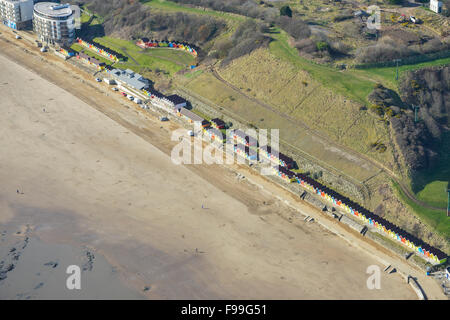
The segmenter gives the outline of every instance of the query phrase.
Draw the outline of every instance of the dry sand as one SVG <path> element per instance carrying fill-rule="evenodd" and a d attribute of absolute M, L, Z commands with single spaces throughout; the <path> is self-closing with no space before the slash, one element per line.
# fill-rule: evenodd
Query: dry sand
<path fill-rule="evenodd" d="M 123 105 L 116 97 L 102 95 L 93 83 L 83 84 L 57 68 L 6 43 L 0 38 L 0 215 L 0 231 L 10 234 L 29 225 L 29 237 L 50 245 L 66 245 L 77 249 L 87 247 L 98 255 L 104 256 L 122 282 L 124 297 L 130 297 L 129 288 L 149 298 L 176 299 L 317 299 L 417 299 L 416 295 L 399 274 L 381 274 L 381 290 L 368 290 L 366 268 L 374 264 L 384 267 L 372 253 L 383 254 L 370 245 L 371 255 L 360 249 L 366 245 L 353 245 L 315 223 L 305 224 L 299 211 L 319 218 L 321 213 L 297 202 L 295 211 L 275 196 L 286 196 L 281 190 L 242 168 L 252 180 L 264 188 L 258 187 L 246 180 L 238 181 L 234 172 L 225 167 L 201 165 L 179 166 L 172 164 L 169 155 L 172 144 L 168 134 L 175 125 L 161 123 Z M 19 60 L 48 79 L 90 101 L 89 105 L 38 75 L 11 61 L 6 56 Z M 437 289 L 433 287 L 431 298 L 439 297 Z M 340 234 L 358 238 L 342 229 Z M 97 292 L 96 298 L 104 298 L 103 292 Z M 385 259 L 396 259 L 384 253 Z M 4 297 L 0 281 L 0 297 Z M 39 291 L 31 298 L 39 298 Z"/>

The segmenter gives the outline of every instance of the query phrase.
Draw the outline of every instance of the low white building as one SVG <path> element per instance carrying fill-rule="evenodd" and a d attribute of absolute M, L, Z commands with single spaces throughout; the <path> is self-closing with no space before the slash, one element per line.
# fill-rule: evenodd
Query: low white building
<path fill-rule="evenodd" d="M 19 30 L 31 27 L 32 24 L 34 0 L 0 0 L 0 19 L 3 24 L 13 29 Z"/>
<path fill-rule="evenodd" d="M 431 10 L 436 13 L 441 13 L 442 11 L 442 5 L 443 5 L 441 1 L 435 0 L 431 0 L 430 3 L 430 10 Z"/>
<path fill-rule="evenodd" d="M 108 71 L 118 84 L 124 85 L 137 90 L 141 90 L 149 86 L 150 85 L 150 81 L 139 74 L 129 69 L 124 70 L 120 69 L 112 69 L 114 70 Z"/>

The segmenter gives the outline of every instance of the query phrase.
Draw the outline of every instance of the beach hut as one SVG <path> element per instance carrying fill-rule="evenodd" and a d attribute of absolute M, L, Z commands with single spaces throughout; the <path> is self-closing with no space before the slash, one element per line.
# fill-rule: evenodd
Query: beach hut
<path fill-rule="evenodd" d="M 294 160 L 291 158 L 278 151 L 267 145 L 266 146 L 260 147 L 260 153 L 263 157 L 276 164 L 291 169 L 294 165 Z"/>
<path fill-rule="evenodd" d="M 236 142 L 244 145 L 250 147 L 257 147 L 258 145 L 258 141 L 253 137 L 249 135 L 243 131 L 238 129 L 235 129 L 233 132 L 233 138 Z"/>
<path fill-rule="evenodd" d="M 234 152 L 237 154 L 250 161 L 257 161 L 258 158 L 257 153 L 254 149 L 250 149 L 249 147 L 239 143 L 239 144 L 234 145 Z"/>
<path fill-rule="evenodd" d="M 274 173 L 288 183 L 291 183 L 296 181 L 296 178 L 295 173 L 294 173 L 286 168 L 284 167 L 278 166 L 274 166 L 273 169 Z"/>
<path fill-rule="evenodd" d="M 211 120 L 211 123 L 214 128 L 219 129 L 224 129 L 226 124 L 225 123 L 224 121 L 218 118 L 215 118 Z"/>
<path fill-rule="evenodd" d="M 205 135 L 209 136 L 212 141 L 216 141 L 223 144 L 224 143 L 226 142 L 226 136 L 219 130 L 215 128 L 209 127 L 207 128 L 203 128 L 203 131 Z"/>

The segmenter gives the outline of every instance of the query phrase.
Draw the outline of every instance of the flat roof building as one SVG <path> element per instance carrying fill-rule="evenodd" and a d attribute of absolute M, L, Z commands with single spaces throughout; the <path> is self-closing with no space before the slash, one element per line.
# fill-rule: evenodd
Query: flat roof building
<path fill-rule="evenodd" d="M 123 84 L 137 90 L 141 90 L 149 86 L 150 82 L 149 80 L 145 78 L 141 75 L 129 69 L 124 70 L 120 69 L 113 69 L 110 73 L 119 84 Z"/>
<path fill-rule="evenodd" d="M 49 44 L 56 45 L 56 44 L 70 46 L 73 42 L 75 38 L 75 28 L 74 13 L 71 6 L 68 3 L 63 5 L 50 2 L 41 2 L 35 4 L 33 14 L 33 28 L 40 40 Z"/>
<path fill-rule="evenodd" d="M 175 108 L 186 107 L 187 105 L 187 100 L 175 94 L 174 95 L 168 96 L 166 98 L 173 106 Z"/>
<path fill-rule="evenodd" d="M 3 24 L 13 29 L 17 29 L 18 30 L 27 28 L 32 26 L 33 10 L 33 0 L 0 0 L 0 19 Z"/>

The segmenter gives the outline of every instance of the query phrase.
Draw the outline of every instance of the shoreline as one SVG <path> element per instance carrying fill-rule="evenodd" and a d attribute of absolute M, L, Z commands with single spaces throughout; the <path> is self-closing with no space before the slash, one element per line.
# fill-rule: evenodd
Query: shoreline
<path fill-rule="evenodd" d="M 390 260 L 398 262 L 393 265 L 402 265 L 397 257 L 389 257 L 386 259 L 386 253 L 380 255 L 379 248 L 376 248 L 373 244 L 365 243 L 366 241 L 359 239 L 357 235 L 353 234 L 350 230 L 344 230 L 341 226 L 335 225 L 332 221 L 328 221 L 325 216 L 316 210 L 318 209 L 313 210 L 300 201 L 288 196 L 287 192 L 260 177 L 254 175 L 246 168 L 242 167 L 234 168 L 221 168 L 220 171 L 225 172 L 233 170 L 237 170 L 237 172 L 242 172 L 246 177 L 250 176 L 252 181 L 255 180 L 254 184 L 265 189 L 268 193 L 280 198 L 289 203 L 297 210 L 308 210 L 308 213 L 312 212 L 316 219 L 329 228 L 336 234 L 341 236 L 354 246 L 358 247 L 364 252 L 375 255 L 379 261 L 381 259 L 385 264 Z M 170 140 L 170 138 L 167 134 L 172 128 L 171 124 L 166 125 L 164 130 L 158 130 L 150 132 L 143 128 L 131 127 L 129 122 L 126 121 L 131 118 L 131 112 L 128 110 L 122 110 L 122 113 L 130 112 L 125 119 L 119 119 L 119 123 L 126 128 L 139 136 L 144 140 L 150 143 L 161 151 L 167 154 L 170 149 L 170 144 L 167 145 L 155 143 L 155 136 L 162 141 Z M 209 174 L 208 169 L 192 167 L 187 166 L 190 171 L 199 176 L 204 177 Z M 115 121 L 119 116 L 110 112 L 105 112 L 105 107 L 99 107 L 94 103 L 96 109 Z M 430 283 L 427 287 L 431 288 L 429 296 L 432 298 L 436 292 Z M 161 124 L 153 119 L 149 119 L 149 117 L 143 116 L 155 124 L 161 127 Z M 407 270 L 414 270 L 407 263 L 402 266 Z M 142 118 L 142 115 L 139 115 L 139 110 L 134 110 L 139 116 L 137 117 Z M 20 61 L 19 57 L 15 55 L 15 61 Z M 100 89 L 93 87 L 93 89 L 98 91 L 101 93 Z M 215 185 L 220 187 L 220 183 L 216 182 Z M 42 71 L 37 73 L 41 76 Z M 91 100 L 90 106 L 93 107 Z M 37 72 L 31 68 L 28 69 Z M 287 217 L 283 217 L 286 221 Z M 52 82 L 56 85 L 58 83 Z M 117 99 L 111 98 L 114 100 L 119 100 Z M 426 289 L 424 290 L 428 293 Z"/>

